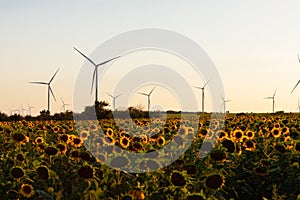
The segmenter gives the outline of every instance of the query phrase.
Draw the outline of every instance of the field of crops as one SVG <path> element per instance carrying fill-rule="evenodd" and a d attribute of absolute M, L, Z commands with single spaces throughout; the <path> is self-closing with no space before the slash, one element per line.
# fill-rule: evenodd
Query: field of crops
<path fill-rule="evenodd" d="M 97 137 L 99 127 L 91 122 L 84 123 L 78 132 L 73 121 L 30 121 L 0 122 L 0 199 L 110 199 L 147 199 L 151 200 L 170 199 L 186 199 L 190 200 L 205 199 L 295 199 L 300 198 L 300 114 L 228 114 L 223 125 L 216 120 L 211 127 L 209 115 L 200 118 L 198 131 L 186 126 L 180 126 L 180 118 L 169 119 L 161 128 L 151 128 L 147 119 L 138 119 L 134 122 L 141 127 L 140 133 L 144 133 L 144 137 L 135 137 L 129 134 L 130 127 L 122 129 L 115 124 L 113 120 L 102 120 L 98 122 L 106 137 Z M 180 147 L 185 145 L 184 136 L 192 137 L 193 143 L 181 157 L 171 164 L 159 170 L 151 171 L 156 165 L 154 153 L 152 158 L 138 166 L 150 170 L 145 173 L 126 173 L 102 164 L 121 148 L 127 151 L 136 153 L 152 151 L 162 148 L 171 141 L 175 141 Z M 202 145 L 212 145 L 211 141 L 218 142 L 205 158 L 199 158 L 199 151 Z M 126 166 L 126 161 L 121 164 L 113 160 L 109 163 L 116 168 Z M 92 142 L 93 153 L 85 148 L 86 141 Z M 97 148 L 104 144 L 112 145 L 104 151 L 97 151 Z M 209 140 L 202 142 L 206 136 Z M 158 119 L 155 123 L 162 124 Z M 224 125 L 223 130 L 217 129 Z M 171 156 L 166 152 L 166 157 Z"/>

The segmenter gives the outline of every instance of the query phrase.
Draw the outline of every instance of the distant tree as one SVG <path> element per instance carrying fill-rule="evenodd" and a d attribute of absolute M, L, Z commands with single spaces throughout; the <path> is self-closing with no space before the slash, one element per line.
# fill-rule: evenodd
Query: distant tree
<path fill-rule="evenodd" d="M 5 121 L 9 120 L 9 118 L 7 114 L 3 113 L 0 112 L 0 121 Z"/>

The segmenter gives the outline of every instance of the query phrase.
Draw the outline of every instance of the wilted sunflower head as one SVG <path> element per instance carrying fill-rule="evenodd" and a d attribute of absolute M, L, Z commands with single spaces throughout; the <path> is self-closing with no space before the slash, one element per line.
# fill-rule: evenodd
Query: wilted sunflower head
<path fill-rule="evenodd" d="M 20 178 L 24 176 L 24 172 L 22 168 L 18 167 L 13 167 L 10 172 L 11 176 L 14 178 Z"/>
<path fill-rule="evenodd" d="M 235 150 L 235 144 L 230 140 L 226 140 L 228 139 L 224 140 L 222 143 L 222 146 L 226 148 L 228 152 L 233 153 Z"/>
<path fill-rule="evenodd" d="M 226 160 L 228 155 L 227 154 L 227 153 L 221 150 L 214 150 L 210 152 L 210 156 L 213 160 L 218 161 L 224 162 Z"/>
<path fill-rule="evenodd" d="M 44 149 L 44 150 L 47 155 L 52 156 L 56 155 L 58 152 L 57 148 L 50 146 L 49 146 Z"/>
<path fill-rule="evenodd" d="M 186 185 L 186 181 L 183 175 L 179 172 L 173 172 L 171 176 L 171 183 L 176 186 L 182 187 Z"/>
<path fill-rule="evenodd" d="M 45 166 L 39 166 L 36 170 L 38 174 L 39 178 L 44 179 L 48 179 L 49 177 L 49 171 L 47 167 Z"/>
<path fill-rule="evenodd" d="M 25 143 L 29 141 L 28 137 L 21 133 L 17 132 L 18 133 L 14 133 L 12 136 L 12 139 L 16 141 L 16 142 Z"/>
<path fill-rule="evenodd" d="M 78 170 L 78 172 L 79 176 L 85 179 L 89 179 L 93 178 L 94 172 L 93 168 L 91 166 L 87 165 L 83 166 Z"/>
<path fill-rule="evenodd" d="M 22 184 L 20 191 L 20 192 L 25 198 L 29 198 L 33 196 L 35 192 L 34 191 L 33 186 L 29 184 Z"/>
<path fill-rule="evenodd" d="M 220 174 L 216 174 L 214 175 L 208 176 L 205 181 L 206 186 L 211 189 L 217 189 L 223 186 L 224 186 L 224 179 Z"/>

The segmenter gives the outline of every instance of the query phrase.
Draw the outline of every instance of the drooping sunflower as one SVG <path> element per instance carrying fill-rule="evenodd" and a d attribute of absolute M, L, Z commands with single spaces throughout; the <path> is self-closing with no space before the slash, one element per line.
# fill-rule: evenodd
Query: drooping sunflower
<path fill-rule="evenodd" d="M 171 176 L 171 183 L 175 186 L 177 186 L 182 187 L 186 185 L 186 181 L 183 175 L 179 172 L 173 172 Z"/>
<path fill-rule="evenodd" d="M 50 146 L 49 146 L 44 149 L 44 150 L 47 155 L 52 156 L 56 155 L 58 153 L 58 149 L 54 147 Z"/>
<path fill-rule="evenodd" d="M 13 167 L 10 172 L 11 176 L 14 178 L 20 178 L 24 176 L 25 174 L 22 168 L 20 167 Z"/>
<path fill-rule="evenodd" d="M 59 141 L 66 143 L 70 142 L 69 136 L 66 134 L 61 134 L 58 138 Z"/>
<path fill-rule="evenodd" d="M 59 151 L 59 153 L 64 155 L 65 154 L 66 154 L 67 149 L 66 145 L 60 143 L 56 145 L 56 147 Z"/>
<path fill-rule="evenodd" d="M 227 153 L 221 150 L 214 150 L 210 152 L 210 156 L 213 160 L 223 162 L 227 159 L 228 156 Z"/>
<path fill-rule="evenodd" d="M 22 184 L 21 187 L 20 192 L 25 198 L 29 198 L 33 196 L 35 192 L 34 191 L 33 186 L 29 184 Z"/>
<path fill-rule="evenodd" d="M 78 170 L 78 172 L 79 176 L 85 179 L 89 179 L 93 178 L 94 174 L 94 170 L 91 166 L 87 165 L 83 166 Z"/>
<path fill-rule="evenodd" d="M 222 141 L 226 139 L 229 139 L 228 134 L 227 132 L 223 130 L 218 130 L 220 131 L 217 131 L 216 135 L 219 136 L 219 140 Z"/>
<path fill-rule="evenodd" d="M 45 180 L 49 178 L 49 169 L 45 166 L 39 166 L 36 170 L 39 177 L 40 178 Z"/>
<path fill-rule="evenodd" d="M 216 175 L 211 175 L 206 178 L 205 183 L 208 188 L 213 189 L 217 189 L 223 186 L 224 186 L 224 180 L 223 176 L 219 174 L 214 174 Z"/>
<path fill-rule="evenodd" d="M 114 158 L 111 160 L 110 166 L 114 167 L 115 168 L 121 168 L 128 165 L 129 163 L 128 159 L 122 156 L 118 156 Z"/>
<path fill-rule="evenodd" d="M 233 153 L 235 150 L 235 144 L 230 140 L 226 139 L 222 142 L 222 146 L 226 148 L 228 152 Z"/>

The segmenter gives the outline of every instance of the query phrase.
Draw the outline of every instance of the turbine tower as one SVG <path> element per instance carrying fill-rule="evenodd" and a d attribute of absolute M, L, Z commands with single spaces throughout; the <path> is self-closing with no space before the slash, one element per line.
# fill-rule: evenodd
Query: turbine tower
<path fill-rule="evenodd" d="M 22 117 L 23 115 L 24 117 L 24 111 L 27 110 L 23 108 L 23 105 L 21 105 L 20 109 Z"/>
<path fill-rule="evenodd" d="M 155 88 L 155 85 L 152 90 L 147 94 L 148 93 L 138 93 L 140 94 L 148 97 L 148 113 L 150 113 L 150 97 Z"/>
<path fill-rule="evenodd" d="M 62 104 L 61 111 L 64 110 L 62 111 L 66 112 L 66 106 L 70 105 L 68 104 L 66 104 L 63 100 L 61 97 L 61 101 L 63 105 Z"/>
<path fill-rule="evenodd" d="M 203 86 L 203 87 L 192 86 L 195 88 L 203 90 L 202 91 L 202 113 L 204 113 L 204 94 L 205 96 L 204 91 L 205 87 L 208 83 L 210 80 L 208 80 Z"/>
<path fill-rule="evenodd" d="M 73 47 L 76 51 L 89 61 L 94 67 L 94 69 L 92 81 L 91 92 L 92 92 L 94 81 L 95 83 L 95 102 L 98 101 L 98 67 L 107 63 L 111 61 L 120 57 L 122 56 L 118 56 L 111 59 L 105 61 L 98 64 L 97 64 L 91 59 L 85 55 L 77 49 L 74 47 Z"/>
<path fill-rule="evenodd" d="M 293 92 L 299 84 L 300 82 L 300 80 L 298 80 L 298 81 L 292 90 L 291 93 L 293 93 Z M 297 54 L 298 60 L 299 64 L 300 63 L 300 59 L 299 54 Z"/>
<path fill-rule="evenodd" d="M 224 110 L 224 114 L 226 114 L 226 103 L 232 100 L 224 100 L 226 99 L 222 96 L 221 95 L 223 103 L 222 104 Z"/>
<path fill-rule="evenodd" d="M 272 99 L 272 105 L 273 113 L 275 113 L 275 97 L 277 89 L 274 91 L 274 92 L 273 96 L 264 98 L 267 99 Z"/>
<path fill-rule="evenodd" d="M 123 94 L 116 95 L 118 96 L 113 96 L 111 94 L 107 93 L 111 98 L 112 96 L 113 101 L 113 106 L 112 104 L 113 108 L 113 111 L 115 111 L 115 102 L 118 97 L 122 95 Z"/>
<path fill-rule="evenodd" d="M 40 84 L 47 85 L 48 87 L 48 109 L 47 109 L 50 113 L 50 92 L 53 97 L 56 102 L 56 99 L 52 90 L 51 85 L 50 85 L 56 75 L 59 70 L 59 68 L 52 77 L 48 83 L 46 82 L 31 82 L 29 83 L 36 84 Z"/>

